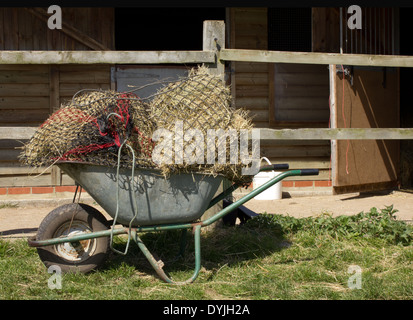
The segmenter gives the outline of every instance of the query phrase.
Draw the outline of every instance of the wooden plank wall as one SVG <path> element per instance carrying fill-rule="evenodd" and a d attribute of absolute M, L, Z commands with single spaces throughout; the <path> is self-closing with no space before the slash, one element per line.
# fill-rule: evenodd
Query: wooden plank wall
<path fill-rule="evenodd" d="M 48 28 L 46 22 L 24 8 L 0 8 L 0 50 L 91 50 L 88 46 L 79 42 L 66 34 L 64 28 L 61 30 L 56 29 L 52 30 Z M 114 49 L 114 8 L 62 8 L 62 9 L 62 21 L 75 29 L 79 34 L 83 34 L 95 40 L 110 49 Z M 47 8 L 43 8 L 43 12 L 47 12 Z"/>
<path fill-rule="evenodd" d="M 47 118 L 50 112 L 49 89 L 49 66 L 45 65 L 31 66 L 33 65 L 0 65 L 0 126 L 38 126 Z M 46 168 L 35 170 L 20 165 L 17 158 L 21 151 L 17 148 L 21 147 L 27 140 L 20 141 L 12 140 L 0 140 L 0 186 L 46 185 L 50 183 L 50 174 L 51 170 L 47 170 L 44 175 L 36 179 L 30 179 L 28 176 L 29 172 L 35 175 L 41 172 Z"/>
<path fill-rule="evenodd" d="M 110 89 L 111 84 L 110 77 L 110 65 L 62 65 L 58 66 L 38 65 L 0 65 L 0 126 L 29 126 L 38 127 L 55 110 L 63 103 L 67 102 L 78 91 L 82 89 Z M 44 168 L 34 170 L 21 165 L 18 161 L 19 149 L 27 140 L 20 141 L 12 140 L 0 140 L 0 187 L 13 186 L 29 186 L 67 185 L 74 184 L 66 175 Z M 41 176 L 33 178 L 42 172 Z"/>
<path fill-rule="evenodd" d="M 241 62 L 233 62 L 231 68 L 235 75 L 235 82 L 231 84 L 234 88 L 233 93 L 236 99 L 236 106 L 248 108 L 254 118 L 255 127 L 268 127 L 268 115 L 269 93 L 268 87 L 269 65 L 265 63 Z M 267 10 L 264 8 L 231 8 L 231 29 L 230 48 L 237 49 L 246 49 L 267 50 L 268 45 L 267 32 Z"/>
<path fill-rule="evenodd" d="M 302 127 L 304 124 L 309 127 L 325 127 L 329 120 L 329 72 L 327 66 L 323 65 L 295 64 L 274 64 L 270 74 L 270 85 L 273 91 L 270 94 L 270 103 L 275 106 L 269 110 L 270 122 L 274 127 Z"/>
<path fill-rule="evenodd" d="M 254 117 L 255 126 L 261 128 L 281 128 L 270 124 L 270 88 L 271 65 L 266 63 L 235 62 L 231 63 L 233 94 L 236 106 L 248 109 Z M 317 141 L 283 140 L 277 141 L 261 140 L 261 155 L 269 158 L 272 163 L 289 163 L 291 169 L 312 168 L 320 169 L 320 175 L 310 178 L 320 180 L 330 180 L 330 154 L 331 150 L 329 141 Z M 230 8 L 230 37 L 229 46 L 233 49 L 243 49 L 268 50 L 267 27 L 267 8 Z M 308 180 L 308 177 L 291 177 L 286 180 Z M 307 127 L 306 123 L 302 123 L 303 128 Z M 284 124 L 283 128 L 288 128 Z"/>
<path fill-rule="evenodd" d="M 109 89 L 111 85 L 110 66 L 94 65 L 0 65 L 0 126 L 29 126 L 38 127 L 54 111 L 64 102 L 70 99 L 80 89 Z M 81 43 L 61 30 L 50 30 L 45 21 L 24 8 L 0 8 L 0 50 L 90 50 L 87 41 Z M 73 184 L 72 180 L 56 169 L 44 168 L 34 169 L 23 166 L 18 162 L 19 149 L 27 140 L 19 141 L 11 140 L 0 140 L 0 187 L 67 185 Z M 76 31 L 80 38 L 85 39 L 92 38 L 107 48 L 114 49 L 114 12 L 112 8 L 62 8 L 62 20 Z"/>

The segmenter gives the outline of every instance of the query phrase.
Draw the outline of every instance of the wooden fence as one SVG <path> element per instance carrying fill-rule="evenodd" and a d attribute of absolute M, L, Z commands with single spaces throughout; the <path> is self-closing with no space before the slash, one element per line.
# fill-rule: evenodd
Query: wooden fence
<path fill-rule="evenodd" d="M 197 51 L 0 51 L 0 64 L 107 64 L 111 65 L 118 64 L 178 64 L 195 63 L 208 65 L 212 73 L 224 76 L 224 61 L 236 61 L 274 63 L 294 63 L 309 64 L 340 65 L 393 67 L 413 67 L 413 57 L 409 56 L 349 54 L 294 52 L 255 50 L 225 49 L 225 24 L 221 21 L 204 21 L 203 37 L 203 51 Z M 355 139 L 372 140 L 379 140 L 383 139 L 398 140 L 413 139 L 413 128 L 351 128 L 339 129 L 335 128 L 315 129 L 266 129 L 261 129 L 260 139 L 299 140 L 351 140 Z M 0 127 L 0 139 L 29 139 L 36 129 L 31 127 Z"/>

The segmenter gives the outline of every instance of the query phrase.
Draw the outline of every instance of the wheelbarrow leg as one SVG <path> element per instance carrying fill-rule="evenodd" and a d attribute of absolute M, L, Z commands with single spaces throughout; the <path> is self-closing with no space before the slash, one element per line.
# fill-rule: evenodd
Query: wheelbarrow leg
<path fill-rule="evenodd" d="M 194 226 L 195 258 L 195 267 L 193 275 L 188 280 L 181 282 L 176 282 L 169 278 L 163 270 L 164 263 L 161 260 L 157 261 L 153 256 L 145 245 L 139 237 L 137 232 L 133 231 L 133 237 L 138 246 L 158 275 L 159 277 L 167 283 L 173 284 L 180 285 L 191 283 L 196 279 L 199 273 L 201 267 L 200 258 L 201 260 L 200 245 L 200 241 L 201 225 Z"/>

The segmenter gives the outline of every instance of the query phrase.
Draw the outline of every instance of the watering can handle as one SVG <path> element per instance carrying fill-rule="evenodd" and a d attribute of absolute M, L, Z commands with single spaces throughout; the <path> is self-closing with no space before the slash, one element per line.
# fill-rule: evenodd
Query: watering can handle
<path fill-rule="evenodd" d="M 268 165 L 262 166 L 260 167 L 260 171 L 266 171 L 281 170 L 285 170 L 289 169 L 289 165 L 287 164 L 270 164 L 272 165 Z"/>

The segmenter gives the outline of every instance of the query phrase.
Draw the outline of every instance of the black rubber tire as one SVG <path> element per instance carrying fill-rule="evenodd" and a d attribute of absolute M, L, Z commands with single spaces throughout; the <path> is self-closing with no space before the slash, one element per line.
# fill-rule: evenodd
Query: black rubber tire
<path fill-rule="evenodd" d="M 86 273 L 101 266 L 106 259 L 108 254 L 109 242 L 110 237 L 102 237 L 86 240 L 82 243 L 53 245 L 37 248 L 38 254 L 40 258 L 47 268 L 53 265 L 60 267 L 62 273 L 74 273 L 78 272 L 82 273 Z M 58 207 L 49 213 L 40 224 L 35 240 L 45 240 L 55 238 L 60 235 L 65 228 L 77 226 L 84 228 L 89 232 L 103 231 L 108 229 L 108 223 L 105 217 L 97 210 L 89 205 L 73 203 Z M 84 248 L 90 248 L 90 252 L 86 253 L 84 257 L 74 256 L 81 252 L 85 253 Z M 64 248 L 70 249 L 68 252 L 74 253 L 73 257 L 67 254 Z M 76 247 L 82 250 L 76 250 L 75 247 Z"/>

